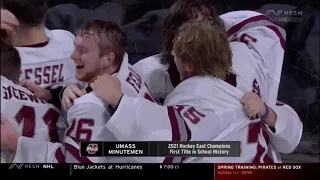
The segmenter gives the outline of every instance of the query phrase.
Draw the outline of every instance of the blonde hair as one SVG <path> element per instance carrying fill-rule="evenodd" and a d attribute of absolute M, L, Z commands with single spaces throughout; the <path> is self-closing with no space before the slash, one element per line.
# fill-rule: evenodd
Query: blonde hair
<path fill-rule="evenodd" d="M 225 79 L 230 72 L 232 64 L 232 52 L 228 40 L 226 30 L 220 25 L 213 24 L 209 22 L 205 21 L 199 22 L 198 20 L 193 22 L 188 22 L 184 24 L 180 27 L 176 36 L 173 42 L 173 51 L 177 57 L 181 59 L 185 63 L 191 64 L 193 67 L 193 73 L 196 75 L 209 75 L 214 76 L 221 79 Z"/>

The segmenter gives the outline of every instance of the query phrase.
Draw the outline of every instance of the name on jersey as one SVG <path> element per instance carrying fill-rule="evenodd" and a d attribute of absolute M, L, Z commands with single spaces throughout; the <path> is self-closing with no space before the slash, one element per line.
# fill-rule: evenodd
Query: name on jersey
<path fill-rule="evenodd" d="M 108 147 L 108 150 L 104 152 L 107 152 L 107 156 L 128 156 L 143 155 L 145 150 L 137 148 L 136 144 L 122 144 L 118 143 L 113 146 L 115 147 Z"/>
<path fill-rule="evenodd" d="M 126 81 L 135 89 L 138 94 L 140 90 L 142 85 L 142 80 L 141 78 L 133 69 L 129 67 L 128 70 L 129 68 L 129 73 L 127 78 Z"/>
<path fill-rule="evenodd" d="M 41 84 L 52 84 L 59 83 L 64 81 L 64 76 L 62 75 L 63 69 L 63 64 L 55 64 L 57 65 L 44 66 L 33 68 L 24 69 L 24 73 L 25 77 L 23 78 L 33 80 L 36 84 L 40 85 Z"/>
<path fill-rule="evenodd" d="M 9 87 L 2 86 L 3 94 L 3 99 L 9 100 L 10 99 L 13 97 L 19 100 L 23 100 L 32 102 L 37 103 L 45 104 L 47 103 L 43 100 L 39 99 L 34 95 L 30 93 L 25 92 L 22 90 L 16 88 L 12 86 L 7 86 Z"/>

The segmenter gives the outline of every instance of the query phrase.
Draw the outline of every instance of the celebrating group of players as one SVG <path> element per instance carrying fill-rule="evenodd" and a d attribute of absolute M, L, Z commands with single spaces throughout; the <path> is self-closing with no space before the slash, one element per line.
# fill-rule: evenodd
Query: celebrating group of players
<path fill-rule="evenodd" d="M 180 163 L 249 162 L 260 163 L 281 162 L 280 153 L 291 153 L 299 143 L 302 132 L 302 124 L 298 116 L 292 108 L 277 101 L 277 97 L 283 61 L 285 41 L 285 31 L 266 16 L 253 11 L 236 11 L 217 16 L 212 0 L 179 0 L 172 6 L 163 26 L 164 49 L 161 53 L 144 59 L 133 65 L 128 64 L 127 43 L 127 36 L 116 23 L 97 20 L 87 21 L 74 37 L 72 33 L 62 30 L 47 30 L 44 24 L 47 8 L 45 0 L 3 0 L 1 14 L 1 162 L 30 163 L 116 163 L 153 162 Z M 242 157 L 81 157 L 79 151 L 80 141 L 241 141 Z"/>

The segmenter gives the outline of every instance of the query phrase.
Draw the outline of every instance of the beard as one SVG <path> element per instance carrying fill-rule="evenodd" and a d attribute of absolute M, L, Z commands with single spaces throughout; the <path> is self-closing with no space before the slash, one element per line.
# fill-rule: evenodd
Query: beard
<path fill-rule="evenodd" d="M 76 79 L 80 81 L 89 83 L 94 81 L 99 74 L 100 73 L 96 73 L 100 71 L 97 70 L 97 71 L 85 72 L 79 72 L 81 73 L 76 72 Z"/>

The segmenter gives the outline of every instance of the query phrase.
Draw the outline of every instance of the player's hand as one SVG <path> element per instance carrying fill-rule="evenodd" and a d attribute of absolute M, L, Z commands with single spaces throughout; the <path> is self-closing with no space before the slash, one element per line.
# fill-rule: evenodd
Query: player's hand
<path fill-rule="evenodd" d="M 9 11 L 5 9 L 1 9 L 1 29 L 6 31 L 8 34 L 12 34 L 12 33 L 15 29 L 15 27 L 19 25 L 19 22 L 15 16 Z"/>
<path fill-rule="evenodd" d="M 97 77 L 97 79 L 92 83 L 90 85 L 93 90 L 98 97 L 105 100 L 106 101 L 114 108 L 117 107 L 118 103 L 119 103 L 120 99 L 123 94 L 121 90 L 121 85 L 119 79 L 108 74 L 104 74 L 104 75 Z"/>
<path fill-rule="evenodd" d="M 1 149 L 6 149 L 14 151 L 16 151 L 18 140 L 19 137 L 18 136 L 14 129 L 10 123 L 7 119 L 8 118 L 4 117 L 1 113 Z"/>
<path fill-rule="evenodd" d="M 63 92 L 62 100 L 61 102 L 64 109 L 67 110 L 73 105 L 73 101 L 79 97 L 83 96 L 83 95 L 87 94 L 87 93 L 85 89 L 80 89 L 77 85 L 73 84 L 66 87 Z"/>
<path fill-rule="evenodd" d="M 249 93 L 245 93 L 243 97 L 241 99 L 241 103 L 243 104 L 244 108 L 249 116 L 249 117 L 253 117 L 257 115 L 262 116 L 266 111 L 266 107 L 264 103 L 260 97 L 256 94 L 252 92 L 247 92 Z"/>
<path fill-rule="evenodd" d="M 28 80 L 22 80 L 20 83 L 20 85 L 24 87 L 33 92 L 36 97 L 40 99 L 42 99 L 46 101 L 50 101 L 52 99 L 52 95 L 50 91 L 46 89 L 41 87 L 33 82 L 34 81 Z"/>

